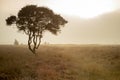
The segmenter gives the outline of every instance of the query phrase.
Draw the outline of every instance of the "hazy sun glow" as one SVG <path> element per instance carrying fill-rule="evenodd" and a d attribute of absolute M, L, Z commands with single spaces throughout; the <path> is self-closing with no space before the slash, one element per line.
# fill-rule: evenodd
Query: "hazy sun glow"
<path fill-rule="evenodd" d="M 107 12 L 113 11 L 115 7 L 114 2 L 111 0 L 48 0 L 49 7 L 53 9 L 55 10 L 53 11 L 57 11 L 56 12 L 68 15 L 80 16 L 82 18 L 92 18 L 99 15 L 104 13 Z"/>

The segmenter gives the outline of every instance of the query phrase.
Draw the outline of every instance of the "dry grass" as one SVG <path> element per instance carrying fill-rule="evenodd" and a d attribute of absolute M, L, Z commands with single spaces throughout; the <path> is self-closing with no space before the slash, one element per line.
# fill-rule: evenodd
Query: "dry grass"
<path fill-rule="evenodd" d="M 120 46 L 118 45 L 115 46 L 111 45 L 107 46 L 99 45 L 46 45 L 48 46 L 41 45 L 39 49 L 37 51 L 37 56 L 33 55 L 26 47 L 27 46 L 17 46 L 5 45 L 1 45 L 0 48 L 0 80 L 120 80 Z"/>

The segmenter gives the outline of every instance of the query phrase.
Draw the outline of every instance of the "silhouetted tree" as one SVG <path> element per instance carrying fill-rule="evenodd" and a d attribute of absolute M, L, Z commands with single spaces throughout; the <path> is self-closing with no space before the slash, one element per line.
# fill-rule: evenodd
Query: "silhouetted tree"
<path fill-rule="evenodd" d="M 19 45 L 19 43 L 15 38 L 14 45 Z"/>
<path fill-rule="evenodd" d="M 48 8 L 44 7 L 38 7 L 35 5 L 28 5 L 24 7 L 19 11 L 17 16 L 11 15 L 13 16 L 8 17 L 6 20 L 7 25 L 17 24 L 16 25 L 19 31 L 22 31 L 29 36 L 28 39 L 28 46 L 30 50 L 34 53 L 36 53 L 36 48 L 37 50 L 41 42 L 41 37 L 42 39 L 43 34 L 45 31 L 49 31 L 53 34 L 57 35 L 58 31 L 59 33 L 60 31 L 61 26 L 64 26 L 67 22 L 64 18 L 59 15 L 55 14 L 53 11 Z"/>

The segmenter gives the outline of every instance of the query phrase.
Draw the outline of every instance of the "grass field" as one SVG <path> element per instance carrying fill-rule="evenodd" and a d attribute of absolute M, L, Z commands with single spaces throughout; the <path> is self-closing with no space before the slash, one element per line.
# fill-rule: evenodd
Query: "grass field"
<path fill-rule="evenodd" d="M 120 80 L 120 46 L 118 45 L 41 45 L 39 49 L 37 51 L 38 54 L 37 55 L 33 55 L 27 48 L 27 46 L 19 46 L 5 45 L 1 45 L 0 48 L 0 80 Z"/>

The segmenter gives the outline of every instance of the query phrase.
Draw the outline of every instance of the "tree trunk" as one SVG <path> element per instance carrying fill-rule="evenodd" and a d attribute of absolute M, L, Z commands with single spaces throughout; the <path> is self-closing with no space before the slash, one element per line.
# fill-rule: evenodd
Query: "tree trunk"
<path fill-rule="evenodd" d="M 35 33 L 31 34 L 31 32 L 29 33 L 28 46 L 29 50 L 33 53 L 36 54 L 36 48 L 37 50 L 40 45 L 42 36 L 40 34 L 39 36 L 34 34 Z M 33 46 L 32 44 L 33 42 Z"/>

